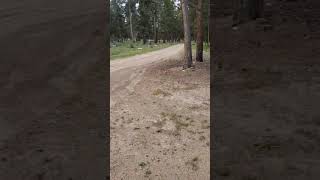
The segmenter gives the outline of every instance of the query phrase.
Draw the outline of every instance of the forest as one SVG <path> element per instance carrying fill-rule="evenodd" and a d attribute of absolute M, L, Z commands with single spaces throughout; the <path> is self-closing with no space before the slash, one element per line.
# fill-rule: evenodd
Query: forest
<path fill-rule="evenodd" d="M 183 18 L 180 0 L 110 0 L 110 32 L 111 42 L 118 41 L 124 41 L 129 39 L 134 41 L 138 41 L 142 40 L 146 44 L 148 40 L 152 40 L 155 43 L 168 41 L 172 42 L 181 40 L 183 37 Z M 207 0 L 201 0 L 201 8 L 197 7 L 200 1 L 190 0 L 188 4 L 191 27 L 191 36 L 194 41 L 196 37 L 197 27 L 197 22 L 196 15 L 198 9 L 203 15 L 203 27 L 204 41 L 208 42 L 208 20 L 209 8 Z"/>
<path fill-rule="evenodd" d="M 183 5 L 185 1 L 187 9 L 186 16 L 188 16 L 188 37 L 194 46 L 196 45 L 200 61 L 202 61 L 203 43 L 207 48 L 209 43 L 208 28 L 209 6 L 208 0 L 203 0 L 199 1 L 193 0 L 184 1 L 176 0 L 110 0 L 110 47 L 123 46 L 123 44 L 127 45 L 130 48 L 134 48 L 138 43 L 139 46 L 155 44 L 158 47 L 161 42 L 161 44 L 174 43 L 178 43 L 184 40 L 186 27 L 184 27 L 184 20 Z M 127 51 L 131 49 L 119 49 L 117 50 L 111 51 L 112 53 L 116 51 Z"/>

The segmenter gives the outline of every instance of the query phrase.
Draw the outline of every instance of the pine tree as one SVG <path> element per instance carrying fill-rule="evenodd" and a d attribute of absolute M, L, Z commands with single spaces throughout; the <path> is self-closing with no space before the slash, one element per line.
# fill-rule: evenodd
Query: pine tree
<path fill-rule="evenodd" d="M 128 31 L 128 32 L 130 35 L 131 40 L 135 42 L 136 40 L 136 33 L 137 23 L 136 25 L 138 15 L 137 12 L 136 5 L 138 1 L 136 0 L 126 0 L 125 3 L 125 9 L 126 13 L 125 13 L 127 21 Z"/>
<path fill-rule="evenodd" d="M 151 37 L 152 31 L 152 13 L 151 9 L 152 1 L 148 0 L 139 0 L 139 5 L 138 9 L 139 17 L 138 27 L 139 31 L 139 37 L 143 39 L 143 40 L 144 45 L 147 41 L 147 39 Z"/>
<path fill-rule="evenodd" d="M 189 68 L 192 66 L 192 57 L 191 40 L 191 36 L 190 23 L 188 7 L 188 0 L 181 0 L 182 11 L 183 13 L 184 31 L 184 51 L 185 55 L 186 67 Z"/>
<path fill-rule="evenodd" d="M 114 39 L 118 39 L 116 40 L 122 39 L 126 37 L 125 27 L 125 23 L 124 10 L 121 4 L 123 3 L 119 0 L 111 0 L 110 5 L 110 27 L 111 25 L 110 30 L 111 38 Z"/>
<path fill-rule="evenodd" d="M 203 20 L 203 0 L 198 0 L 198 2 L 196 10 L 196 17 L 197 31 L 196 48 L 196 61 L 201 62 L 203 62 L 203 43 L 204 39 Z"/>

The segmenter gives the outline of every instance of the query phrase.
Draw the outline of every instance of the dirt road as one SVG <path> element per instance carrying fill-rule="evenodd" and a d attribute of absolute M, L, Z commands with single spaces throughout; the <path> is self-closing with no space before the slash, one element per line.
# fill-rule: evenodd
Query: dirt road
<path fill-rule="evenodd" d="M 181 54 L 183 49 L 183 45 L 179 44 L 171 47 L 145 54 L 127 58 L 115 60 L 116 61 L 111 61 L 110 66 L 110 71 L 111 75 L 110 82 L 111 98 L 110 102 L 111 108 L 114 104 L 114 98 L 117 93 L 122 93 L 122 91 L 129 92 L 133 91 L 133 86 L 138 83 L 147 67 L 152 64 L 162 62 L 169 59 L 176 58 L 177 55 Z"/>
<path fill-rule="evenodd" d="M 176 45 L 165 49 L 150 53 L 120 60 L 111 61 L 111 116 L 111 179 L 135 179 L 139 180 L 144 179 L 209 179 L 209 104 L 210 100 L 209 87 L 209 65 L 208 61 L 202 64 L 197 65 L 194 70 L 182 71 L 182 60 L 183 45 Z"/>

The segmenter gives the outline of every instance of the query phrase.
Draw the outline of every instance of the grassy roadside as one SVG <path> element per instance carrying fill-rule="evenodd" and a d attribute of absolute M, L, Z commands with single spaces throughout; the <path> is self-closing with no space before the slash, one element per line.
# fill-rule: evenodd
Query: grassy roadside
<path fill-rule="evenodd" d="M 203 48 L 204 53 L 209 53 L 210 48 L 208 43 L 205 43 L 204 41 Z M 196 52 L 196 42 L 194 41 L 192 41 L 192 51 L 195 52 Z"/>
<path fill-rule="evenodd" d="M 210 47 L 208 43 L 204 43 L 203 46 L 203 53 L 204 59 L 210 59 Z M 194 41 L 192 41 L 192 50 L 193 58 L 195 58 L 196 54 L 196 42 Z"/>
<path fill-rule="evenodd" d="M 141 42 L 136 42 L 134 43 L 129 41 L 125 41 L 127 42 L 112 44 L 114 45 L 110 45 L 110 55 L 111 53 L 110 59 L 113 60 L 132 56 L 146 53 L 169 47 L 170 46 L 177 44 L 178 43 L 161 43 L 149 45 L 148 44 L 144 44 Z"/>

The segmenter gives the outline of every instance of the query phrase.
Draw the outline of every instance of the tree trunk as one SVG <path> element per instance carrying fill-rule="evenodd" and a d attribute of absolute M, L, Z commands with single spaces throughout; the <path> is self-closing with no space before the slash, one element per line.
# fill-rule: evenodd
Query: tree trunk
<path fill-rule="evenodd" d="M 158 41 L 158 29 L 157 27 L 155 34 L 155 42 L 157 45 Z"/>
<path fill-rule="evenodd" d="M 185 55 L 186 67 L 189 68 L 192 66 L 192 56 L 191 41 L 190 22 L 189 18 L 188 5 L 188 0 L 181 0 L 182 10 L 183 15 L 184 33 L 184 51 Z"/>
<path fill-rule="evenodd" d="M 196 12 L 197 26 L 197 37 L 196 44 L 197 42 L 196 49 L 196 61 L 201 62 L 203 62 L 203 45 L 204 37 L 203 20 L 203 0 L 198 0 L 197 8 Z"/>
<path fill-rule="evenodd" d="M 146 44 L 147 43 L 147 39 L 145 35 L 144 34 L 143 40 L 143 44 Z"/>
<path fill-rule="evenodd" d="M 131 6 L 131 0 L 129 0 L 129 15 L 130 21 L 129 19 L 130 23 L 130 26 L 131 40 L 135 42 L 136 40 L 134 36 L 133 29 L 132 17 Z"/>
<path fill-rule="evenodd" d="M 134 42 L 135 40 L 133 30 L 132 18 L 132 14 L 130 10 L 129 9 L 130 13 L 130 28 L 131 38 Z"/>
<path fill-rule="evenodd" d="M 215 29 L 214 26 L 215 22 L 215 18 L 213 13 L 214 11 L 214 6 L 215 8 L 213 1 L 214 3 L 214 0 L 210 0 L 209 5 L 209 29 L 208 33 L 209 33 L 210 56 L 210 61 L 213 62 L 213 56 L 212 56 L 214 52 L 215 49 L 217 49 L 216 47 L 216 43 L 212 43 L 214 42 Z M 214 63 L 210 63 L 211 70 L 212 68 L 213 70 Z M 210 159 L 212 160 L 212 156 Z"/>
<path fill-rule="evenodd" d="M 157 45 L 158 41 L 158 27 L 157 16 L 157 12 L 155 9 L 154 18 L 154 41 Z"/>

